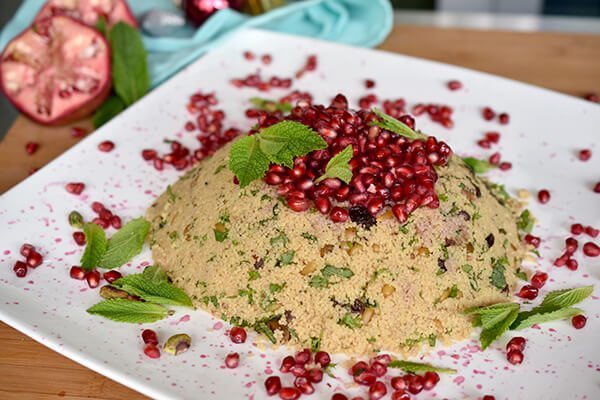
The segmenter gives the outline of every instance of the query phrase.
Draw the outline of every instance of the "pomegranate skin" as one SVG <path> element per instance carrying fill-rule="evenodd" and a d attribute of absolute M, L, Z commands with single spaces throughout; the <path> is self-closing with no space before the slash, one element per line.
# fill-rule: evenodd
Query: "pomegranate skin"
<path fill-rule="evenodd" d="M 28 28 L 8 43 L 0 57 L 0 89 L 6 97 L 17 110 L 35 122 L 43 125 L 54 126 L 68 124 L 81 119 L 89 115 L 97 109 L 109 96 L 112 89 L 110 46 L 104 37 L 96 30 L 72 18 L 64 16 L 56 16 L 47 19 L 46 23 L 53 25 L 56 23 L 71 25 L 74 29 L 85 31 L 85 34 L 91 36 L 100 43 L 104 51 L 102 63 L 102 69 L 104 76 L 100 76 L 100 88 L 90 94 L 87 98 L 76 101 L 69 105 L 57 115 L 45 118 L 43 114 L 37 114 L 35 111 L 35 104 L 23 104 L 16 99 L 17 93 L 14 94 L 8 89 L 5 69 L 5 64 L 11 61 L 8 55 L 13 46 L 28 36 L 35 35 L 34 25 Z M 52 96 L 53 100 L 58 100 L 58 93 Z"/>
<path fill-rule="evenodd" d="M 94 7 L 91 0 L 78 0 L 74 2 L 76 8 L 72 10 L 60 5 L 65 1 L 55 0 L 48 0 L 38 13 L 34 20 L 37 21 L 56 15 L 62 15 L 71 17 L 91 27 L 95 27 L 102 12 L 89 10 L 90 6 Z M 127 1 L 123 0 L 111 0 L 110 3 L 113 3 L 113 7 L 108 16 L 107 26 L 111 27 L 118 22 L 124 22 L 137 29 L 139 26 L 137 21 L 128 5 Z"/>

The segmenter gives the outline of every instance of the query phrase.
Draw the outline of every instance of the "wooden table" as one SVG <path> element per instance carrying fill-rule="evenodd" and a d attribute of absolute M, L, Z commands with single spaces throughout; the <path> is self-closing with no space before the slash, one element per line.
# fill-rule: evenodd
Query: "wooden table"
<path fill-rule="evenodd" d="M 382 45 L 382 49 L 471 68 L 530 83 L 577 96 L 590 92 L 600 93 L 600 35 L 565 34 L 559 33 L 526 33 L 404 26 L 396 26 L 393 32 Z M 144 399 L 145 397 L 90 370 L 48 349 L 4 324 L 0 324 L 0 340 L 3 348 L 0 352 L 0 399 L 47 399 L 61 397 L 72 399 Z M 0 144 L 0 194 L 25 178 L 32 167 L 41 167 L 77 142 L 70 134 L 71 127 L 50 128 L 38 126 L 20 116 Z M 27 156 L 24 150 L 25 143 L 31 141 L 40 142 L 40 150 L 33 156 Z M 90 128 L 90 121 L 81 121 L 74 125 Z"/>

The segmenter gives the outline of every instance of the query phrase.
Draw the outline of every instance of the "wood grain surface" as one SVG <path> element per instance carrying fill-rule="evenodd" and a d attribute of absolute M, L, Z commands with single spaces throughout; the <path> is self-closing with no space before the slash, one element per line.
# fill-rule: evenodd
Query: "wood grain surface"
<path fill-rule="evenodd" d="M 396 26 L 392 33 L 380 48 L 386 50 L 462 66 L 530 83 L 577 96 L 590 92 L 600 93 L 600 35 L 567 34 L 559 33 L 526 33 L 405 26 Z M 144 399 L 145 397 L 86 368 L 46 348 L 8 326 L 2 323 L 0 327 L 0 342 L 3 348 L 0 352 L 0 399 L 52 399 L 56 398 L 79 399 Z M 20 116 L 0 144 L 0 193 L 4 192 L 27 177 L 31 168 L 41 167 L 78 142 L 71 134 L 72 126 L 90 127 L 89 121 L 82 121 L 67 127 L 50 128 L 37 125 Z M 24 151 L 25 144 L 30 141 L 38 142 L 41 148 L 34 156 L 28 156 Z"/>

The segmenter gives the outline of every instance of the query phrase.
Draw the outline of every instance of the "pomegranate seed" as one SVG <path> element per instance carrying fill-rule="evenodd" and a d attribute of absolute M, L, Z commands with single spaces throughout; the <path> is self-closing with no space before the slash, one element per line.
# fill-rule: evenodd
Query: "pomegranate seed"
<path fill-rule="evenodd" d="M 525 348 L 526 342 L 525 338 L 521 337 L 514 337 L 507 343 L 506 348 L 507 352 L 514 351 L 512 350 L 517 350 L 522 352 Z"/>
<path fill-rule="evenodd" d="M 281 389 L 281 381 L 280 377 L 276 376 L 269 376 L 265 381 L 265 388 L 268 396 L 272 396 L 278 393 Z"/>
<path fill-rule="evenodd" d="M 391 356 L 388 354 L 379 354 L 371 359 L 371 362 L 377 362 L 387 367 L 390 363 L 392 360 Z"/>
<path fill-rule="evenodd" d="M 375 86 L 375 81 L 371 79 L 365 79 L 364 83 L 366 88 L 369 89 L 374 88 Z"/>
<path fill-rule="evenodd" d="M 192 121 L 187 121 L 184 127 L 184 129 L 189 132 L 196 130 L 196 127 Z"/>
<path fill-rule="evenodd" d="M 92 223 L 94 223 L 100 226 L 104 229 L 107 229 L 109 226 L 109 222 L 110 221 L 99 218 L 94 218 L 92 221 Z"/>
<path fill-rule="evenodd" d="M 600 249 L 597 245 L 592 242 L 588 242 L 584 244 L 583 249 L 584 254 L 589 257 L 598 257 L 600 254 Z"/>
<path fill-rule="evenodd" d="M 387 367 L 379 362 L 376 361 L 370 364 L 370 371 L 374 373 L 376 377 L 380 377 L 384 376 L 387 372 Z"/>
<path fill-rule="evenodd" d="M 254 55 L 251 51 L 244 51 L 243 54 L 244 58 L 249 61 L 250 61 L 254 60 L 255 56 Z"/>
<path fill-rule="evenodd" d="M 27 244 L 23 244 L 20 249 L 20 254 L 25 257 L 28 257 L 31 251 L 35 251 L 35 247 L 33 245 L 29 244 L 25 243 Z"/>
<path fill-rule="evenodd" d="M 593 189 L 594 192 L 596 193 L 600 193 L 600 181 L 596 183 Z"/>
<path fill-rule="evenodd" d="M 146 329 L 142 332 L 141 336 L 144 343 L 157 346 L 159 342 L 158 339 L 157 335 L 155 331 L 150 329 Z"/>
<path fill-rule="evenodd" d="M 279 394 L 280 399 L 285 400 L 294 400 L 298 399 L 301 395 L 301 393 L 294 387 L 284 387 L 280 389 Z"/>
<path fill-rule="evenodd" d="M 558 267 L 560 267 L 565 266 L 569 256 L 568 254 L 563 254 L 563 255 L 556 259 L 553 264 Z"/>
<path fill-rule="evenodd" d="M 550 194 L 548 190 L 544 189 L 538 192 L 538 199 L 541 204 L 546 204 L 550 199 Z"/>
<path fill-rule="evenodd" d="M 573 271 L 578 269 L 578 262 L 574 259 L 569 259 L 566 261 L 566 265 L 568 269 L 573 270 Z"/>
<path fill-rule="evenodd" d="M 108 222 L 110 221 L 110 219 L 113 215 L 111 211 L 106 209 L 99 211 L 99 218 Z"/>
<path fill-rule="evenodd" d="M 525 242 L 531 245 L 535 248 L 538 248 L 541 242 L 541 239 L 538 237 L 534 236 L 530 234 L 526 234 L 524 238 Z"/>
<path fill-rule="evenodd" d="M 339 207 L 333 207 L 330 214 L 330 217 L 333 222 L 340 223 L 346 222 L 348 220 L 349 214 L 347 210 L 343 208 Z"/>
<path fill-rule="evenodd" d="M 27 266 L 24 262 L 20 261 L 16 261 L 13 267 L 13 270 L 16 276 L 20 278 L 25 277 L 27 273 Z"/>
<path fill-rule="evenodd" d="M 80 127 L 74 127 L 71 129 L 71 133 L 72 137 L 76 138 L 80 138 L 85 136 L 87 133 L 87 132 L 84 128 Z"/>
<path fill-rule="evenodd" d="M 281 368 L 280 366 L 280 371 L 283 373 L 287 373 L 291 371 L 291 368 L 295 366 L 295 362 L 294 357 L 290 356 L 286 356 L 282 361 Z"/>
<path fill-rule="evenodd" d="M 508 162 L 501 162 L 498 167 L 499 167 L 499 169 L 504 171 L 509 170 L 512 168 L 512 163 Z"/>
<path fill-rule="evenodd" d="M 344 395 L 340 393 L 335 393 L 331 398 L 331 400 L 348 400 L 347 396 Z"/>
<path fill-rule="evenodd" d="M 493 165 L 499 165 L 501 160 L 501 156 L 500 153 L 496 152 L 489 157 L 489 163 Z"/>
<path fill-rule="evenodd" d="M 114 282 L 122 277 L 122 275 L 119 271 L 113 270 L 109 271 L 108 271 L 103 274 L 103 278 L 109 283 L 113 283 Z"/>
<path fill-rule="evenodd" d="M 109 140 L 101 142 L 98 146 L 98 149 L 103 152 L 109 152 L 113 150 L 115 146 L 115 144 L 111 141 L 107 141 Z"/>
<path fill-rule="evenodd" d="M 595 93 L 589 93 L 584 96 L 584 98 L 585 100 L 597 103 L 599 100 L 598 95 Z"/>
<path fill-rule="evenodd" d="M 579 314 L 574 316 L 571 321 L 574 328 L 578 329 L 582 329 L 586 325 L 587 319 L 584 315 Z"/>
<path fill-rule="evenodd" d="M 538 288 L 535 287 L 531 285 L 524 285 L 516 295 L 519 297 L 526 299 L 531 300 L 535 299 L 538 295 Z"/>
<path fill-rule="evenodd" d="M 72 194 L 79 195 L 84 191 L 85 185 L 84 183 L 76 182 L 71 182 L 73 183 L 68 183 L 65 187 L 65 188 L 68 192 Z"/>
<path fill-rule="evenodd" d="M 294 385 L 302 394 L 306 394 L 308 395 L 313 394 L 315 390 L 313 386 L 306 377 L 302 376 L 298 377 L 296 377 L 294 381 Z"/>
<path fill-rule="evenodd" d="M 591 158 L 592 154 L 592 153 L 590 149 L 581 149 L 578 154 L 578 158 L 582 161 L 587 161 Z"/>
<path fill-rule="evenodd" d="M 228 354 L 225 359 L 225 364 L 227 368 L 233 369 L 238 367 L 239 365 L 240 357 L 238 353 L 237 352 L 233 352 Z"/>
<path fill-rule="evenodd" d="M 578 247 L 578 241 L 574 238 L 570 237 L 565 240 L 566 247 L 565 249 L 565 253 L 570 255 L 574 254 Z"/>
<path fill-rule="evenodd" d="M 302 364 L 296 363 L 290 370 L 291 374 L 297 377 L 300 376 L 306 376 L 307 372 L 304 364 Z"/>
<path fill-rule="evenodd" d="M 523 358 L 523 353 L 519 350 L 512 350 L 507 353 L 507 359 L 510 363 L 514 365 L 518 365 L 522 363 L 524 356 Z"/>
<path fill-rule="evenodd" d="M 575 235 L 578 235 L 583 233 L 584 232 L 584 228 L 582 224 L 576 223 L 571 225 L 571 233 Z"/>
<path fill-rule="evenodd" d="M 482 112 L 482 115 L 484 119 L 488 121 L 492 120 L 495 116 L 495 112 L 490 108 L 489 107 L 485 107 Z"/>
<path fill-rule="evenodd" d="M 299 212 L 308 210 L 310 207 L 310 200 L 302 198 L 296 197 L 289 197 L 287 200 L 288 207 L 294 211 Z"/>
<path fill-rule="evenodd" d="M 316 368 L 312 368 L 307 371 L 307 377 L 311 383 L 318 383 L 322 381 L 323 379 L 323 371 L 320 369 Z"/>
<path fill-rule="evenodd" d="M 154 160 L 157 156 L 157 151 L 155 150 L 150 149 L 146 149 L 142 151 L 142 158 L 147 161 Z"/>
<path fill-rule="evenodd" d="M 95 201 L 94 201 L 91 206 L 92 210 L 96 213 L 98 214 L 103 211 L 107 209 L 105 207 L 102 203 Z"/>
<path fill-rule="evenodd" d="M 157 359 L 160 358 L 160 349 L 154 344 L 149 343 L 144 346 L 144 354 L 148 357 L 153 359 Z"/>
<path fill-rule="evenodd" d="M 359 374 L 354 375 L 354 381 L 360 385 L 369 386 L 373 385 L 375 382 L 377 378 L 373 373 L 366 370 L 362 372 L 357 373 Z"/>
<path fill-rule="evenodd" d="M 398 390 L 398 391 L 403 390 L 407 388 L 407 384 L 405 379 L 401 376 L 397 376 L 392 378 L 390 383 L 393 389 Z"/>
<path fill-rule="evenodd" d="M 76 266 L 72 266 L 70 270 L 70 276 L 72 279 L 81 280 L 85 279 L 85 272 L 82 267 Z"/>
<path fill-rule="evenodd" d="M 122 227 L 122 222 L 120 217 L 115 215 L 114 215 L 110 217 L 109 222 L 110 224 L 113 228 L 118 230 L 119 229 Z"/>
<path fill-rule="evenodd" d="M 35 142 L 28 142 L 25 147 L 26 153 L 29 155 L 33 155 L 38 149 L 39 148 L 39 144 Z"/>
<path fill-rule="evenodd" d="M 360 361 L 352 365 L 348 371 L 349 375 L 354 376 L 355 376 L 365 371 L 368 371 L 369 367 L 367 363 L 363 361 Z"/>
<path fill-rule="evenodd" d="M 447 87 L 451 90 L 453 91 L 458 90 L 462 88 L 462 84 L 460 81 L 454 80 L 452 80 L 447 83 Z"/>
<path fill-rule="evenodd" d="M 155 158 L 153 161 L 153 165 L 156 170 L 161 171 L 164 169 L 164 160 L 160 158 Z"/>
<path fill-rule="evenodd" d="M 438 374 L 434 372 L 429 371 L 424 374 L 423 379 L 423 386 L 425 390 L 430 390 L 434 388 L 437 385 L 440 380 L 440 378 Z"/>
<path fill-rule="evenodd" d="M 544 272 L 536 272 L 531 279 L 531 285 L 537 289 L 541 289 L 545 284 L 548 278 L 548 274 Z"/>
<path fill-rule="evenodd" d="M 506 113 L 502 113 L 498 115 L 499 121 L 499 123 L 505 125 L 509 123 L 509 115 Z"/>
<path fill-rule="evenodd" d="M 29 267 L 34 268 L 35 268 L 42 264 L 43 260 L 41 254 L 34 250 L 31 250 L 26 258 L 26 263 Z"/>
<path fill-rule="evenodd" d="M 230 338 L 233 343 L 240 344 L 245 342 L 247 338 L 247 334 L 244 328 L 235 326 L 231 328 L 230 333 Z"/>
<path fill-rule="evenodd" d="M 330 355 L 326 352 L 322 351 L 318 351 L 315 355 L 315 363 L 319 364 L 322 368 L 326 367 L 330 364 L 331 360 Z"/>
<path fill-rule="evenodd" d="M 496 400 L 494 396 L 490 395 L 484 395 L 481 400 Z"/>
<path fill-rule="evenodd" d="M 312 356 L 310 349 L 305 348 L 301 351 L 296 353 L 295 357 L 295 361 L 297 364 L 301 364 L 303 365 L 311 362 Z"/>
<path fill-rule="evenodd" d="M 85 278 L 90 288 L 95 288 L 99 286 L 100 282 L 101 276 L 99 272 L 95 270 L 87 272 L 86 271 Z"/>
<path fill-rule="evenodd" d="M 595 238 L 600 234 L 600 230 L 596 229 L 591 226 L 587 226 L 585 229 L 585 233 L 591 237 Z"/>
<path fill-rule="evenodd" d="M 370 386 L 369 391 L 369 400 L 378 400 L 382 398 L 387 394 L 387 390 L 386 386 L 383 382 L 379 381 L 377 381 L 372 385 Z"/>
<path fill-rule="evenodd" d="M 500 139 L 500 133 L 492 131 L 485 133 L 485 139 L 492 143 L 498 143 Z"/>
<path fill-rule="evenodd" d="M 86 243 L 85 235 L 84 232 L 78 231 L 74 232 L 73 232 L 72 236 L 76 244 L 80 246 L 84 246 Z"/>
<path fill-rule="evenodd" d="M 408 375 L 409 382 L 408 383 L 408 391 L 413 394 L 417 394 L 421 392 L 422 391 L 424 386 L 423 379 L 421 376 L 417 375 Z"/>
<path fill-rule="evenodd" d="M 272 60 L 272 56 L 268 54 L 266 54 L 261 57 L 261 59 L 262 63 L 266 65 L 267 65 L 271 64 Z"/>
<path fill-rule="evenodd" d="M 490 149 L 491 147 L 491 142 L 485 139 L 481 139 L 483 140 L 479 140 L 477 143 L 479 146 L 486 149 Z"/>
<path fill-rule="evenodd" d="M 401 391 L 396 391 L 392 393 L 392 395 L 391 400 L 411 400 L 410 394 L 407 392 L 403 390 L 399 390 Z"/>

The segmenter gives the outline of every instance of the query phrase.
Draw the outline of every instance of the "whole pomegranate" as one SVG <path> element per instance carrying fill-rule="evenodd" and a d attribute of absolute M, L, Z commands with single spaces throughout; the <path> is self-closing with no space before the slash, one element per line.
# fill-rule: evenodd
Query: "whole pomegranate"
<path fill-rule="evenodd" d="M 191 24 L 197 27 L 204 23 L 213 14 L 221 9 L 230 8 L 240 11 L 245 4 L 247 0 L 183 0 L 182 5 L 186 17 Z"/>
<path fill-rule="evenodd" d="M 89 26 L 95 27 L 100 17 L 104 17 L 109 27 L 120 21 L 124 22 L 136 28 L 138 24 L 129 7 L 125 0 L 48 0 L 35 17 L 35 21 L 39 21 L 52 16 L 61 15 L 68 16 L 80 21 Z"/>
<path fill-rule="evenodd" d="M 56 125 L 70 122 L 88 115 L 101 105 L 110 93 L 111 78 L 110 47 L 100 32 L 67 16 L 54 16 L 36 22 L 7 45 L 0 58 L 0 87 L 11 103 L 24 114 L 37 122 L 47 125 Z"/>

